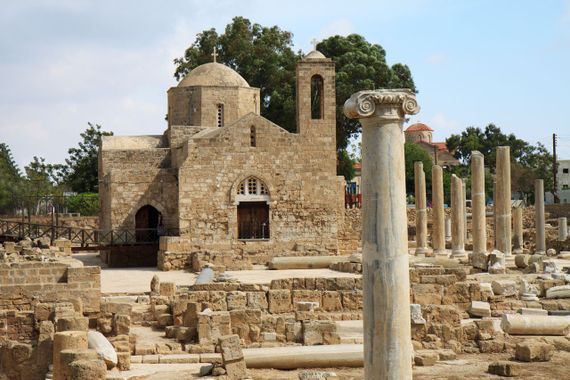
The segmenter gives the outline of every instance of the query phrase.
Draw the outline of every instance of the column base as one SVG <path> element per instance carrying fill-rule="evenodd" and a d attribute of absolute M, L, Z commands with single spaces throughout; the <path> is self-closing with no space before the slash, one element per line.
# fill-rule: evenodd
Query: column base
<path fill-rule="evenodd" d="M 450 253 L 448 250 L 444 249 L 438 249 L 433 251 L 434 255 L 434 256 L 439 257 L 449 257 Z"/>
<path fill-rule="evenodd" d="M 515 250 L 514 248 L 512 252 L 514 254 L 512 255 L 521 254 L 523 253 L 523 250 L 519 248 L 516 248 Z"/>
<path fill-rule="evenodd" d="M 463 249 L 454 249 L 456 250 L 452 250 L 450 258 L 457 258 L 459 259 L 468 257 L 467 252 Z"/>
<path fill-rule="evenodd" d="M 539 255 L 546 255 L 546 251 L 541 250 L 539 251 L 535 251 L 534 254 Z"/>
<path fill-rule="evenodd" d="M 431 252 L 432 254 L 432 250 L 427 247 L 417 247 L 414 252 L 415 257 L 416 256 L 420 255 L 424 255 L 428 258 Z"/>

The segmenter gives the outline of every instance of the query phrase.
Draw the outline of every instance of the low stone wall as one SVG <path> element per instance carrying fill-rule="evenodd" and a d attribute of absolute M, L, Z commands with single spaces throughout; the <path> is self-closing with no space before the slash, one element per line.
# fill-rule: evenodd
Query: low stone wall
<path fill-rule="evenodd" d="M 87 313 L 99 313 L 101 292 L 100 283 L 100 267 L 66 267 L 61 264 L 39 263 L 14 263 L 0 269 L 1 282 L 0 291 L 0 310 L 31 311 L 38 302 L 59 302 L 80 299 L 83 304 L 83 310 Z"/>

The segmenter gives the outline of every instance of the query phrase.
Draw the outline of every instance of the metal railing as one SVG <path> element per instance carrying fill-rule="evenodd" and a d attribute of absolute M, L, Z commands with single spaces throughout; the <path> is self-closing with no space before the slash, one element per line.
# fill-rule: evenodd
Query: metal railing
<path fill-rule="evenodd" d="M 107 231 L 77 227 L 56 226 L 34 223 L 4 220 L 0 220 L 0 236 L 7 238 L 22 239 L 27 237 L 33 240 L 44 237 L 49 237 L 52 243 L 55 239 L 64 238 L 81 247 L 119 245 L 130 244 L 128 245 L 157 243 L 159 239 L 159 232 L 156 228 L 152 229 L 117 229 Z M 179 236 L 179 230 L 177 229 L 162 229 L 160 236 Z"/>

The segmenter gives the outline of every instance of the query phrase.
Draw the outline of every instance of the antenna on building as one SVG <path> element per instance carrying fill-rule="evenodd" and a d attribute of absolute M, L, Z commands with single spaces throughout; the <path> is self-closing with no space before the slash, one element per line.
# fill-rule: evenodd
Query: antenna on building
<path fill-rule="evenodd" d="M 213 61 L 214 63 L 217 62 L 217 57 L 218 55 L 216 46 L 214 46 L 213 51 L 214 52 L 210 55 L 213 57 Z"/>

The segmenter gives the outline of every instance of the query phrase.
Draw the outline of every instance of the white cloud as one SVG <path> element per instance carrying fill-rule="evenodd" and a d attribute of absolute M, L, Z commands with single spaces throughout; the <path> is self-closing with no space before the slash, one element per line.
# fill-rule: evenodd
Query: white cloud
<path fill-rule="evenodd" d="M 433 53 L 426 57 L 425 62 L 432 65 L 438 65 L 442 64 L 446 62 L 448 58 L 447 55 L 437 52 Z"/>

